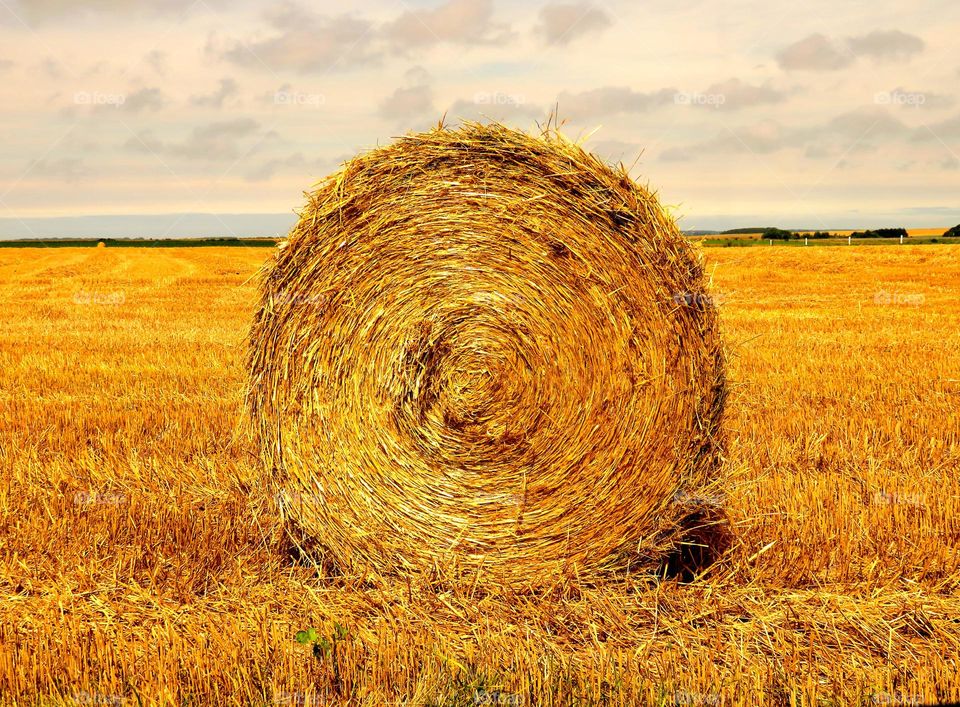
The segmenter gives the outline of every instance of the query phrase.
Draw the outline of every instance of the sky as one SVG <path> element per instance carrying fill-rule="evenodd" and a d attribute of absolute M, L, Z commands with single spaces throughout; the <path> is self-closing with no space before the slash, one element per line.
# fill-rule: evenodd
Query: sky
<path fill-rule="evenodd" d="M 303 193 L 355 154 L 445 120 L 497 120 L 533 132 L 556 109 L 564 132 L 607 160 L 626 163 L 637 181 L 654 189 L 684 229 L 718 229 L 765 224 L 790 228 L 947 227 L 960 223 L 960 4 L 953 0 L 826 0 L 788 1 L 604 0 L 557 2 L 478 0 L 363 0 L 351 3 L 256 2 L 249 0 L 0 0 L 0 238 L 78 235 L 283 235 L 304 201 Z"/>

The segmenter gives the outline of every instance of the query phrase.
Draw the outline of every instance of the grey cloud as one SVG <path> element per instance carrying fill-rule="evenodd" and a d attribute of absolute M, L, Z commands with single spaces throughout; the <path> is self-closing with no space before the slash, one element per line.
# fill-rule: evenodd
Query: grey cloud
<path fill-rule="evenodd" d="M 143 63 L 150 67 L 159 75 L 165 75 L 166 69 L 167 55 L 163 52 L 159 50 L 152 50 L 143 57 Z"/>
<path fill-rule="evenodd" d="M 298 152 L 285 157 L 270 159 L 259 164 L 244 174 L 244 180 L 251 182 L 266 181 L 273 177 L 277 172 L 289 167 L 296 167 L 301 168 L 306 166 L 307 162 L 302 153 Z"/>
<path fill-rule="evenodd" d="M 375 60 L 378 55 L 374 47 L 373 24 L 367 21 L 344 16 L 332 18 L 320 16 L 292 4 L 286 4 L 271 14 L 269 20 L 279 34 L 269 38 L 238 42 L 224 52 L 225 58 L 242 66 L 275 70 L 293 70 L 301 72 L 328 71 L 366 64 Z"/>
<path fill-rule="evenodd" d="M 943 140 L 960 138 L 960 114 L 951 118 L 931 124 L 924 125 L 914 131 L 913 138 L 914 141 L 943 141 Z"/>
<path fill-rule="evenodd" d="M 578 93 L 562 92 L 558 97 L 560 117 L 576 121 L 596 116 L 630 113 L 639 113 L 648 111 L 655 107 L 675 102 L 678 92 L 674 89 L 663 89 L 647 93 L 635 91 L 626 87 L 603 87 Z"/>
<path fill-rule="evenodd" d="M 786 126 L 772 120 L 766 120 L 747 126 L 728 130 L 711 139 L 696 144 L 668 149 L 660 154 L 660 160 L 671 161 L 688 160 L 699 154 L 768 154 L 791 148 L 802 148 L 808 158 L 816 159 L 842 153 L 857 154 L 873 152 L 877 147 L 868 139 L 881 137 L 889 141 L 909 137 L 911 129 L 881 108 L 857 110 L 842 114 L 818 125 L 797 128 Z"/>
<path fill-rule="evenodd" d="M 152 131 L 144 131 L 126 141 L 124 147 L 130 151 L 160 155 L 169 155 L 191 159 L 213 161 L 235 159 L 253 150 L 241 150 L 242 143 L 256 134 L 260 127 L 258 122 L 250 118 L 239 118 L 231 120 L 215 122 L 195 127 L 189 136 L 181 142 L 166 143 L 157 138 Z"/>
<path fill-rule="evenodd" d="M 445 42 L 460 44 L 488 43 L 504 39 L 507 34 L 506 27 L 493 21 L 493 0 L 450 0 L 434 9 L 409 10 L 383 27 L 383 34 L 396 50 L 404 51 L 414 47 L 423 47 Z"/>
<path fill-rule="evenodd" d="M 951 171 L 960 170 L 960 160 L 956 157 L 952 156 L 948 156 L 941 161 L 939 163 L 940 168 L 944 170 L 949 170 Z"/>
<path fill-rule="evenodd" d="M 802 70 L 811 71 L 831 71 L 841 69 L 849 65 L 854 61 L 850 53 L 822 34 L 816 33 L 790 45 L 777 54 L 777 60 L 781 68 L 790 71 Z"/>
<path fill-rule="evenodd" d="M 30 174 L 74 184 L 89 173 L 82 159 L 73 157 L 66 157 L 52 160 L 42 159 L 31 162 L 28 168 Z"/>
<path fill-rule="evenodd" d="M 785 97 L 784 93 L 766 85 L 756 86 L 747 83 L 737 78 L 732 78 L 726 81 L 713 84 L 704 90 L 703 94 L 707 96 L 723 96 L 723 101 L 716 106 L 724 110 L 735 110 L 760 105 L 781 103 Z"/>
<path fill-rule="evenodd" d="M 392 121 L 404 124 L 436 112 L 433 105 L 433 91 L 429 85 L 422 84 L 409 87 L 396 89 L 392 94 L 382 101 L 378 107 L 378 114 L 382 117 Z"/>
<path fill-rule="evenodd" d="M 693 149 L 680 147 L 676 147 L 672 148 L 669 148 L 660 153 L 659 157 L 661 161 L 672 162 L 686 162 L 694 159 Z"/>
<path fill-rule="evenodd" d="M 868 135 L 872 137 L 895 137 L 907 134 L 909 130 L 905 124 L 891 115 L 884 109 L 860 109 L 839 115 L 826 123 L 818 132 L 856 139 Z"/>
<path fill-rule="evenodd" d="M 144 130 L 126 140 L 123 146 L 128 151 L 146 154 L 160 154 L 166 151 L 166 145 L 156 137 L 152 131 L 148 130 Z"/>
<path fill-rule="evenodd" d="M 812 34 L 790 45 L 777 54 L 777 60 L 781 68 L 791 71 L 803 70 L 808 71 L 835 71 L 849 66 L 858 57 L 868 57 L 878 61 L 891 60 L 904 60 L 923 51 L 926 45 L 921 38 L 898 30 L 876 30 L 864 35 L 849 37 L 844 40 L 836 40 L 819 33 Z"/>
<path fill-rule="evenodd" d="M 117 106 L 103 105 L 96 106 L 95 110 L 99 112 L 107 112 L 120 109 L 125 112 L 132 113 L 138 113 L 146 111 L 157 111 L 163 108 L 166 102 L 162 93 L 159 88 L 144 88 L 125 96 L 123 103 Z"/>
<path fill-rule="evenodd" d="M 584 35 L 603 30 L 612 24 L 611 20 L 607 13 L 587 1 L 577 3 L 550 3 L 541 8 L 539 15 L 539 23 L 536 31 L 550 44 L 565 45 Z"/>
<path fill-rule="evenodd" d="M 41 63 L 41 69 L 51 78 L 56 80 L 64 77 L 65 73 L 61 63 L 53 57 L 45 57 Z"/>
<path fill-rule="evenodd" d="M 639 143 L 628 142 L 617 140 L 599 140 L 589 144 L 589 151 L 607 161 L 615 164 L 624 161 L 632 161 L 637 158 L 642 149 Z"/>
<path fill-rule="evenodd" d="M 219 109 L 224 107 L 226 100 L 237 95 L 238 91 L 238 85 L 234 79 L 230 78 L 222 78 L 219 83 L 219 87 L 214 93 L 194 95 L 190 97 L 190 103 L 195 106 L 200 107 L 211 107 Z"/>
<path fill-rule="evenodd" d="M 925 47 L 924 41 L 918 37 L 898 30 L 890 30 L 886 31 L 874 31 L 862 36 L 848 38 L 849 47 L 858 55 L 867 56 L 880 60 L 900 60 L 908 58 L 923 51 Z"/>
<path fill-rule="evenodd" d="M 15 62 L 5 59 L 0 59 L 0 71 L 6 70 L 15 66 Z"/>
<path fill-rule="evenodd" d="M 80 2 L 73 0 L 15 0 L 14 7 L 29 22 L 41 22 L 85 14 L 112 15 L 129 15 L 141 13 L 160 14 L 170 14 L 183 11 L 195 5 L 195 0 L 166 0 L 159 2 L 148 0 L 84 0 Z"/>
<path fill-rule="evenodd" d="M 171 146 L 170 151 L 174 154 L 180 155 L 191 159 L 233 159 L 239 157 L 240 153 L 239 141 L 255 133 L 260 126 L 258 122 L 250 118 L 238 118 L 231 120 L 211 123 L 207 125 L 194 128 L 192 134 L 185 142 Z"/>
<path fill-rule="evenodd" d="M 303 73 L 339 70 L 379 62 L 386 52 L 405 53 L 443 43 L 467 45 L 499 42 L 510 36 L 508 26 L 495 22 L 493 0 L 449 0 L 435 8 L 407 10 L 391 21 L 381 24 L 349 16 L 331 17 L 320 15 L 293 2 L 283 3 L 266 14 L 266 20 L 274 31 L 273 36 L 259 37 L 226 45 L 212 34 L 207 42 L 207 51 L 246 67 L 282 70 L 292 69 Z"/>
<path fill-rule="evenodd" d="M 446 111 L 446 115 L 451 119 L 456 120 L 479 121 L 495 121 L 509 124 L 520 122 L 524 123 L 534 120 L 546 118 L 547 114 L 542 108 L 528 103 L 523 95 L 498 92 L 478 92 L 470 99 L 460 99 L 454 102 Z"/>

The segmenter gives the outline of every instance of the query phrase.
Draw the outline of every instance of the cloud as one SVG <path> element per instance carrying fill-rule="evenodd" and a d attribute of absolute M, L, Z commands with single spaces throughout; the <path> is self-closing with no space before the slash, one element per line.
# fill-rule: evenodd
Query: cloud
<path fill-rule="evenodd" d="M 912 135 L 911 129 L 882 108 L 863 108 L 841 114 L 820 124 L 803 127 L 790 127 L 769 119 L 746 126 L 726 130 L 713 138 L 695 144 L 667 149 L 660 154 L 660 159 L 666 161 L 689 161 L 699 155 L 714 154 L 769 154 L 792 148 L 803 149 L 806 158 L 817 159 L 842 153 L 861 154 L 877 151 L 876 145 L 868 140 L 882 137 L 887 144 Z"/>
<path fill-rule="evenodd" d="M 396 122 L 407 123 L 411 121 L 436 112 L 433 106 L 433 91 L 429 85 L 419 85 L 410 87 L 397 89 L 378 105 L 378 114 L 382 117 Z"/>
<path fill-rule="evenodd" d="M 809 36 L 787 47 L 777 54 L 776 58 L 781 68 L 790 71 L 832 71 L 844 68 L 853 62 L 853 56 L 839 45 L 822 34 L 817 33 Z"/>
<path fill-rule="evenodd" d="M 855 54 L 885 61 L 906 59 L 923 51 L 925 47 L 924 41 L 919 37 L 897 30 L 890 30 L 886 31 L 874 31 L 862 36 L 849 38 L 848 43 L 851 49 Z"/>
<path fill-rule="evenodd" d="M 65 73 L 62 65 L 58 60 L 53 57 L 48 56 L 43 59 L 40 66 L 41 70 L 50 78 L 57 80 L 62 79 L 65 75 Z"/>
<path fill-rule="evenodd" d="M 574 121 L 603 116 L 627 113 L 642 113 L 658 106 L 674 103 L 678 94 L 677 90 L 667 88 L 647 93 L 635 91 L 626 87 L 604 87 L 577 93 L 562 92 L 558 98 L 560 118 Z"/>
<path fill-rule="evenodd" d="M 211 107 L 219 109 L 223 108 L 226 100 L 237 95 L 238 91 L 238 85 L 234 79 L 230 78 L 224 78 L 220 80 L 218 89 L 212 93 L 192 95 L 190 98 L 190 104 L 199 107 Z"/>
<path fill-rule="evenodd" d="M 632 162 L 638 157 L 642 149 L 641 145 L 638 143 L 615 140 L 600 140 L 595 142 L 591 142 L 588 147 L 589 151 L 606 161 L 614 164 L 625 161 Z"/>
<path fill-rule="evenodd" d="M 143 13 L 156 14 L 170 14 L 186 10 L 196 4 L 195 0 L 166 0 L 159 2 L 148 0 L 86 0 L 79 2 L 72 0 L 17 0 L 14 5 L 28 21 L 39 22 L 84 14 L 113 15 L 130 15 Z"/>
<path fill-rule="evenodd" d="M 96 111 L 103 112 L 119 109 L 129 113 L 138 113 L 146 111 L 157 111 L 163 108 L 167 102 L 159 88 L 144 88 L 125 96 L 123 103 L 115 107 L 108 105 L 100 105 L 96 106 Z"/>
<path fill-rule="evenodd" d="M 670 162 L 688 162 L 694 159 L 694 149 L 685 147 L 673 147 L 665 150 L 660 153 L 659 158 L 661 161 Z"/>
<path fill-rule="evenodd" d="M 449 0 L 440 6 L 429 9 L 410 9 L 388 22 L 380 23 L 345 15 L 334 17 L 324 16 L 288 0 L 266 14 L 265 19 L 275 32 L 272 36 L 258 37 L 236 42 L 224 47 L 212 35 L 208 42 L 207 50 L 245 67 L 266 68 L 275 71 L 290 69 L 304 73 L 342 70 L 379 62 L 387 52 L 407 54 L 443 43 L 459 45 L 490 44 L 503 41 L 510 36 L 508 26 L 494 21 L 494 0 Z"/>
<path fill-rule="evenodd" d="M 780 103 L 784 100 L 785 94 L 766 85 L 756 86 L 747 83 L 737 78 L 732 78 L 725 81 L 713 84 L 704 90 L 700 95 L 707 97 L 722 97 L 722 100 L 714 101 L 704 101 L 698 104 L 706 106 L 715 105 L 720 109 L 729 110 L 737 110 L 754 106 Z"/>
<path fill-rule="evenodd" d="M 159 50 L 152 50 L 145 55 L 142 60 L 144 64 L 145 64 L 151 68 L 158 74 L 162 76 L 166 74 L 167 54 Z"/>
<path fill-rule="evenodd" d="M 68 157 L 52 160 L 42 159 L 31 162 L 28 168 L 29 174 L 69 183 L 76 183 L 89 173 L 82 158 Z"/>
<path fill-rule="evenodd" d="M 858 139 L 868 135 L 872 137 L 893 137 L 904 136 L 910 132 L 907 126 L 883 108 L 862 108 L 836 116 L 819 129 L 818 132 L 842 137 Z"/>
<path fill-rule="evenodd" d="M 565 45 L 584 35 L 601 31 L 612 24 L 611 20 L 607 13 L 588 2 L 577 3 L 550 3 L 542 7 L 539 13 L 539 23 L 535 31 L 544 38 L 548 44 Z"/>
<path fill-rule="evenodd" d="M 912 139 L 915 141 L 935 141 L 939 142 L 944 140 L 960 138 L 960 114 L 951 118 L 931 124 L 921 126 L 915 130 Z"/>
<path fill-rule="evenodd" d="M 288 167 L 297 167 L 301 168 L 306 166 L 307 162 L 302 153 L 298 152 L 282 158 L 276 158 L 264 161 L 245 173 L 243 178 L 249 182 L 253 182 L 266 181 L 273 177 L 278 171 Z"/>
<path fill-rule="evenodd" d="M 375 61 L 379 56 L 373 45 L 374 35 L 372 22 L 345 16 L 331 18 L 318 15 L 295 4 L 285 2 L 268 14 L 268 22 L 280 33 L 268 38 L 236 42 L 221 54 L 228 60 L 246 67 L 266 68 L 272 71 L 292 70 L 304 73 L 333 71 L 357 66 Z"/>
<path fill-rule="evenodd" d="M 518 94 L 511 94 L 496 92 L 478 92 L 470 99 L 460 99 L 456 101 L 447 109 L 446 114 L 449 119 L 484 122 L 491 121 L 506 123 L 525 123 L 540 119 L 546 119 L 547 115 L 546 111 L 538 106 L 528 103 L 524 95 Z"/>
<path fill-rule="evenodd" d="M 857 57 L 868 57 L 878 61 L 905 60 L 923 51 L 925 47 L 924 41 L 918 37 L 898 30 L 877 30 L 861 36 L 848 37 L 844 40 L 831 39 L 820 33 L 812 34 L 801 40 L 790 45 L 777 54 L 777 60 L 781 68 L 790 71 L 835 71 L 851 65 Z"/>
<path fill-rule="evenodd" d="M 507 35 L 507 27 L 493 21 L 493 0 L 450 0 L 434 9 L 408 10 L 382 28 L 383 35 L 395 50 L 403 52 L 419 47 L 425 47 L 441 43 L 461 44 L 465 45 L 489 43 L 503 40 Z"/>
<path fill-rule="evenodd" d="M 124 147 L 128 150 L 135 152 L 182 157 L 187 159 L 216 161 L 237 159 L 246 154 L 251 154 L 255 151 L 249 147 L 245 150 L 241 150 L 242 143 L 255 135 L 261 126 L 258 122 L 250 118 L 238 118 L 231 120 L 214 122 L 195 127 L 187 138 L 180 142 L 166 143 L 156 138 L 152 131 L 143 131 L 125 142 Z"/>
<path fill-rule="evenodd" d="M 11 60 L 4 59 L 0 59 L 0 72 L 11 68 L 15 66 L 15 62 Z"/>

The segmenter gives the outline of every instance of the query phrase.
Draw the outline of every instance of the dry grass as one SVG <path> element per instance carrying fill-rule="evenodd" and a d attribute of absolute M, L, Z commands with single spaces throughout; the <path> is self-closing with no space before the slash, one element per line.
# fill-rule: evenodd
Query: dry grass
<path fill-rule="evenodd" d="M 341 572 L 377 574 L 440 572 L 483 587 L 540 587 L 576 577 L 582 582 L 665 555 L 690 505 L 675 500 L 705 495 L 716 478 L 725 384 L 716 310 L 707 292 L 701 262 L 650 192 L 551 130 L 536 138 L 498 125 L 469 125 L 411 135 L 352 160 L 311 194 L 299 221 L 264 273 L 251 339 L 249 408 L 270 485 L 283 495 L 283 510 L 302 534 L 323 546 L 309 553 L 333 559 Z"/>
<path fill-rule="evenodd" d="M 721 325 L 731 349 L 727 486 L 733 545 L 703 577 L 686 584 L 643 576 L 586 588 L 565 581 L 540 596 L 492 597 L 474 594 L 470 586 L 370 586 L 361 576 L 328 577 L 291 557 L 277 530 L 276 503 L 259 483 L 254 449 L 237 427 L 243 417 L 244 337 L 257 299 L 252 278 L 265 253 L 244 249 L 163 249 L 5 250 L 0 255 L 0 513 L 0 703 L 307 704 L 320 694 L 324 704 L 472 704 L 477 689 L 518 694 L 528 704 L 843 704 L 960 698 L 960 358 L 960 246 L 925 248 L 761 249 L 705 251 L 716 292 L 723 295 Z M 312 625 L 329 635 L 336 621 L 351 631 L 336 653 L 319 661 L 292 639 L 296 631 Z"/>

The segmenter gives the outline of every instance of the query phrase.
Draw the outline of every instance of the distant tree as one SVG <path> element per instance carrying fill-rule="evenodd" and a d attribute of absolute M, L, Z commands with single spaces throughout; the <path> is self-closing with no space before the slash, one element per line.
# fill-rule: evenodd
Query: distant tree
<path fill-rule="evenodd" d="M 721 235 L 736 235 L 761 233 L 773 227 L 742 227 L 738 228 L 721 231 Z"/>
<path fill-rule="evenodd" d="M 960 225 L 956 225 L 948 230 L 942 235 L 945 237 L 960 237 Z"/>
<path fill-rule="evenodd" d="M 892 238 L 907 237 L 908 234 L 905 228 L 881 228 L 872 230 L 853 232 L 850 238 Z"/>
<path fill-rule="evenodd" d="M 783 240 L 788 240 L 791 238 L 796 238 L 800 235 L 789 231 L 777 228 L 772 227 L 762 230 L 762 236 L 764 239 Z"/>

